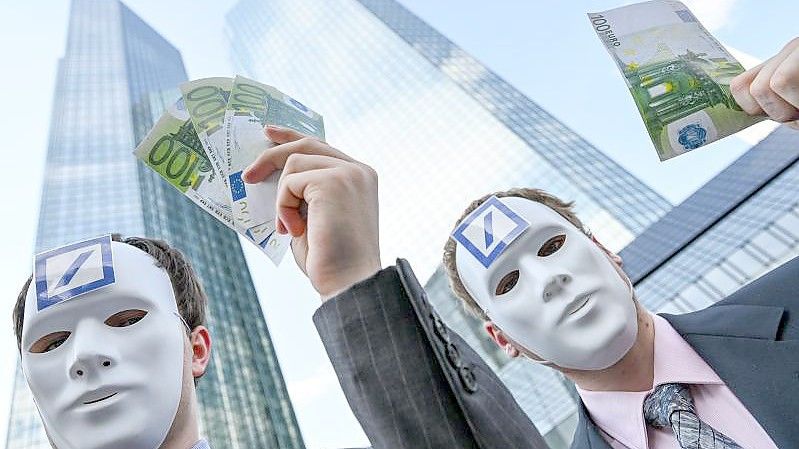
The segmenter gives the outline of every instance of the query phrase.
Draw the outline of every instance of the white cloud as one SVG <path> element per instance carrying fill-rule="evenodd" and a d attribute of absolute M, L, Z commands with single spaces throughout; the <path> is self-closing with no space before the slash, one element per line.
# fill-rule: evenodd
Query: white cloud
<path fill-rule="evenodd" d="M 735 134 L 735 136 L 748 144 L 753 145 L 757 144 L 767 136 L 779 126 L 779 123 L 769 120 L 765 120 Z"/>
<path fill-rule="evenodd" d="M 725 47 L 747 70 L 758 65 L 764 61 L 756 56 L 755 56 L 742 51 L 736 48 L 725 45 Z"/>

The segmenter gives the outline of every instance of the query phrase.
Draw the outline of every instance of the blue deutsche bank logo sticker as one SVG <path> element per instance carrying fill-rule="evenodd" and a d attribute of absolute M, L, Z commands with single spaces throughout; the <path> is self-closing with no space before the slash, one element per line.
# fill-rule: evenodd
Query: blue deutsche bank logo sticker
<path fill-rule="evenodd" d="M 111 235 L 104 236 L 75 243 L 38 254 L 35 259 L 35 276 L 37 300 L 37 309 L 40 311 L 55 304 L 74 297 L 106 286 L 115 282 L 111 245 Z"/>
<path fill-rule="evenodd" d="M 528 222 L 499 200 L 496 196 L 492 196 L 462 221 L 452 234 L 452 237 L 471 253 L 487 269 L 504 251 L 511 242 L 530 226 Z"/>

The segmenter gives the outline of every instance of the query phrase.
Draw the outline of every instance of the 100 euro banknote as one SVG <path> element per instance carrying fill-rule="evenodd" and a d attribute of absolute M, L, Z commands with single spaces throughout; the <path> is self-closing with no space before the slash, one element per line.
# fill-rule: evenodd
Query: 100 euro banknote
<path fill-rule="evenodd" d="M 269 179 L 256 184 L 245 184 L 240 175 L 263 151 L 273 146 L 264 133 L 264 127 L 269 124 L 292 128 L 305 134 L 324 139 L 324 130 L 322 117 L 292 98 L 272 87 L 237 75 L 234 80 L 226 110 L 224 124 L 226 136 L 225 158 L 233 220 L 246 231 L 245 235 L 256 243 L 272 258 L 280 258 L 288 247 L 290 237 L 276 233 L 276 215 L 275 205 L 279 172 L 274 173 Z"/>
<path fill-rule="evenodd" d="M 592 25 L 624 76 L 661 161 L 669 159 L 735 133 L 762 120 L 762 117 L 752 117 L 742 111 L 733 98 L 729 87 L 731 79 L 745 70 L 698 21 L 688 8 L 677 0 L 655 0 L 588 15 Z"/>
<path fill-rule="evenodd" d="M 215 172 L 222 180 L 225 190 L 229 188 L 224 162 L 225 133 L 223 127 L 224 115 L 233 81 L 233 78 L 215 77 L 195 80 L 184 83 L 180 87 L 187 110 L 202 145 Z"/>
<path fill-rule="evenodd" d="M 221 178 L 216 175 L 195 131 L 182 99 L 169 107 L 134 151 L 136 156 L 178 190 L 213 216 L 232 229 L 236 229 L 231 213 L 227 192 Z"/>

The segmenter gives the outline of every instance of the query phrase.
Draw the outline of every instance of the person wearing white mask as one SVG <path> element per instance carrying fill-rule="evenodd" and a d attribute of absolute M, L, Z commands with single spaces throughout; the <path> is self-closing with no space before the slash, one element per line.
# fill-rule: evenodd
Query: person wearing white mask
<path fill-rule="evenodd" d="M 622 259 L 598 242 L 575 215 L 571 204 L 536 189 L 511 189 L 475 200 L 459 220 L 444 250 L 444 266 L 454 292 L 467 309 L 483 320 L 488 336 L 511 357 L 521 356 L 559 371 L 575 383 L 580 399 L 578 429 L 571 448 L 656 449 L 689 448 L 693 449 L 740 448 L 774 449 L 799 445 L 799 434 L 792 418 L 797 412 L 794 376 L 799 365 L 799 331 L 794 314 L 799 310 L 799 259 L 794 259 L 709 308 L 686 315 L 653 315 L 639 303 L 629 279 L 622 269 Z"/>
<path fill-rule="evenodd" d="M 206 296 L 190 265 L 179 252 L 161 241 L 134 237 L 119 242 L 106 235 L 37 254 L 33 277 L 25 285 L 15 306 L 14 321 L 24 372 L 51 444 L 57 449 L 209 449 L 207 441 L 200 438 L 197 419 L 198 407 L 195 384 L 204 373 L 210 358 L 211 339 L 205 324 Z"/>

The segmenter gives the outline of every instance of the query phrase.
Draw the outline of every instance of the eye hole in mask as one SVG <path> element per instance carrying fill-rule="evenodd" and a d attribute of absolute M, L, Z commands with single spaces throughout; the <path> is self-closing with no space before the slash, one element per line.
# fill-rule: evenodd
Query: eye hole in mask
<path fill-rule="evenodd" d="M 566 240 L 566 234 L 561 234 L 547 240 L 540 248 L 537 254 L 540 257 L 546 257 L 558 251 L 564 244 Z M 519 270 L 514 270 L 503 277 L 498 284 L 494 293 L 498 296 L 504 295 L 513 289 L 518 282 L 520 274 Z"/>
<path fill-rule="evenodd" d="M 540 257 L 546 257 L 558 251 L 564 244 L 566 240 L 566 234 L 561 234 L 551 238 L 544 243 L 539 250 L 537 254 Z"/>
<path fill-rule="evenodd" d="M 496 288 L 495 295 L 499 296 L 503 295 L 513 289 L 516 285 L 518 281 L 519 277 L 519 270 L 514 270 L 503 277 L 498 284 Z"/>
<path fill-rule="evenodd" d="M 107 318 L 104 323 L 109 326 L 114 327 L 127 327 L 136 324 L 146 316 L 148 312 L 137 309 L 128 309 L 114 314 Z"/>
<path fill-rule="evenodd" d="M 32 353 L 45 353 L 54 350 L 63 344 L 71 334 L 71 332 L 65 331 L 58 331 L 45 335 L 32 344 L 28 351 Z"/>

